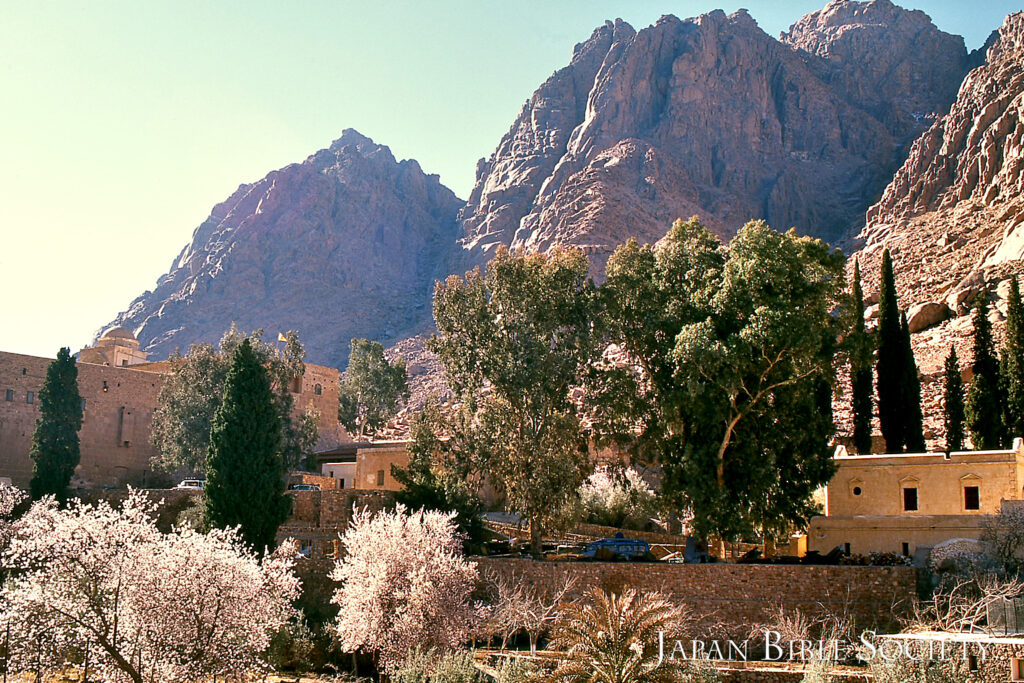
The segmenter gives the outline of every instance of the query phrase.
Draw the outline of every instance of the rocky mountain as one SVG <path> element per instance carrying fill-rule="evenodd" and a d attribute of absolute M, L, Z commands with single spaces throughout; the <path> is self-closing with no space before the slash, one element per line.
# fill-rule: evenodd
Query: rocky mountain
<path fill-rule="evenodd" d="M 139 296 L 114 322 L 134 330 L 144 349 L 159 357 L 198 341 L 217 341 L 233 320 L 243 329 L 265 328 L 271 338 L 281 330 L 298 329 L 311 361 L 343 367 L 347 364 L 349 340 L 354 337 L 395 340 L 419 331 L 428 317 L 432 287 L 457 238 L 456 214 L 462 202 L 433 175 L 425 174 L 416 161 L 396 161 L 389 149 L 349 129 L 337 141 L 303 161 L 272 172 L 256 183 L 244 185 L 214 209 L 151 292 Z"/>
<path fill-rule="evenodd" d="M 969 58 L 962 39 L 939 31 L 923 13 L 904 10 L 885 0 L 864 3 L 839 0 L 802 19 L 777 41 L 763 32 L 744 10 L 728 16 L 720 10 L 684 21 L 669 15 L 639 32 L 620 21 L 607 23 L 574 50 L 570 65 L 552 75 L 529 100 L 491 157 L 478 163 L 477 182 L 460 216 L 469 263 L 485 262 L 499 244 L 541 251 L 559 243 L 580 246 L 591 255 L 596 276 L 613 248 L 630 237 L 656 242 L 675 218 L 699 214 L 711 228 L 726 237 L 751 218 L 765 218 L 778 229 L 792 227 L 837 243 L 862 224 L 865 209 L 874 202 L 903 160 L 908 145 L 936 115 L 946 112 L 968 67 Z"/>
<path fill-rule="evenodd" d="M 1024 92 L 1024 13 L 1011 14 L 989 42 L 983 64 L 968 74 L 948 114 L 936 121 L 913 145 L 910 154 L 877 203 L 869 209 L 858 252 L 868 292 L 876 291 L 880 257 L 884 247 L 891 251 L 902 305 L 910 309 L 915 351 L 925 382 L 925 394 L 930 403 L 924 414 L 938 417 L 941 363 L 952 343 L 965 363 L 970 362 L 971 302 L 986 289 L 994 305 L 991 315 L 997 334 L 1002 330 L 1009 274 L 1024 272 Z M 942 428 L 936 423 L 931 431 L 937 438 Z"/>
<path fill-rule="evenodd" d="M 639 32 L 622 21 L 607 22 L 573 50 L 571 60 L 536 90 L 490 157 L 478 163 L 476 185 L 464 203 L 412 161 L 397 161 L 388 149 L 349 129 L 328 148 L 239 189 L 213 211 L 153 290 L 142 295 L 112 322 L 133 329 L 145 349 L 159 357 L 197 341 L 214 341 L 233 320 L 243 328 L 298 329 L 311 361 L 344 367 L 351 336 L 377 338 L 415 356 L 419 383 L 427 386 L 438 370 L 421 343 L 430 326 L 430 296 L 433 279 L 485 262 L 499 245 L 543 251 L 555 245 L 577 245 L 589 253 L 598 278 L 611 251 L 631 236 L 650 243 L 661 238 L 675 218 L 697 214 L 724 238 L 753 217 L 837 242 L 850 239 L 904 160 L 913 140 L 949 108 L 972 61 L 961 38 L 940 32 L 923 13 L 901 9 L 887 0 L 837 0 L 798 21 L 777 39 L 766 34 L 746 12 L 712 12 L 685 21 L 669 15 Z"/>

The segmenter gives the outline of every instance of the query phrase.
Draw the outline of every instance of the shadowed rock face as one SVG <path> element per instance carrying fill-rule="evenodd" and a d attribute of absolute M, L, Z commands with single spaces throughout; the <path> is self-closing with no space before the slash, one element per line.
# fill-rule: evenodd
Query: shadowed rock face
<path fill-rule="evenodd" d="M 457 235 L 455 216 L 462 202 L 433 175 L 426 175 L 415 161 L 396 161 L 389 149 L 349 129 L 329 147 L 301 162 L 273 172 L 254 184 L 243 185 L 229 198 L 215 208 L 152 291 L 141 295 L 115 321 L 134 330 L 144 349 L 160 357 L 198 341 L 216 341 L 233 320 L 246 330 L 263 327 L 273 339 L 279 330 L 298 329 L 310 361 L 345 367 L 351 337 L 395 340 L 418 329 L 429 316 L 429 300 L 439 264 L 445 262 Z"/>
<path fill-rule="evenodd" d="M 744 10 L 728 16 L 720 10 L 685 21 L 669 16 L 638 33 L 620 21 L 607 23 L 575 49 L 571 64 L 553 75 L 528 102 L 490 159 L 479 163 L 477 183 L 461 215 L 467 264 L 485 262 L 499 244 L 542 251 L 560 243 L 580 246 L 592 256 L 594 274 L 599 276 L 613 247 L 631 237 L 652 242 L 663 236 L 672 220 L 697 213 L 724 238 L 751 218 L 764 218 L 777 228 L 791 227 L 836 243 L 861 226 L 865 209 L 874 202 L 902 160 L 908 143 L 930 123 L 927 115 L 946 111 L 969 64 L 963 39 L 939 32 L 923 13 L 905 11 L 884 0 L 867 3 L 838 1 L 803 19 L 778 41 L 766 35 Z"/>

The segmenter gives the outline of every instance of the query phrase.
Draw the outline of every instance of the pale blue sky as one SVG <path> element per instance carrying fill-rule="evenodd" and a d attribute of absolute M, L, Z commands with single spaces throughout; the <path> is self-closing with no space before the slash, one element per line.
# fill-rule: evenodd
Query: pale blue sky
<path fill-rule="evenodd" d="M 569 58 L 572 47 L 606 19 L 621 17 L 640 29 L 668 12 L 685 18 L 719 7 L 730 12 L 746 6 L 765 31 L 775 36 L 803 14 L 821 7 L 826 0 L 718 2 L 714 0 L 519 0 L 212 2 L 206 0 L 53 2 L 1 0 L 0 5 L 0 305 L 0 350 L 52 356 L 61 344 L 81 348 L 95 330 L 156 281 L 213 206 L 237 187 L 328 145 L 349 126 L 389 146 L 398 158 L 415 158 L 464 199 L 472 184 L 476 159 L 489 155 L 531 92 Z M 1008 12 L 1020 9 L 1019 1 L 916 0 L 903 5 L 926 10 L 941 29 L 965 36 L 969 50 L 978 47 Z"/>

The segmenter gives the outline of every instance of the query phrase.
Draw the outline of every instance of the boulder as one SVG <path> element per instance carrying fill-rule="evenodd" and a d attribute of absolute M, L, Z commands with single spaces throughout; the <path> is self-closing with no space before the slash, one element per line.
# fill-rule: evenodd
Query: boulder
<path fill-rule="evenodd" d="M 915 305 L 910 308 L 907 315 L 907 321 L 908 327 L 911 333 L 915 333 L 927 329 L 948 319 L 952 313 L 949 306 L 945 303 L 930 302 Z"/>

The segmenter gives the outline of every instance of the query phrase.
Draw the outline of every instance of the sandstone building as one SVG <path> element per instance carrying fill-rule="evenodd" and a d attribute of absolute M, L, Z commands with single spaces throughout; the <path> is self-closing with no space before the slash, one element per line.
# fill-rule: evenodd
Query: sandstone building
<path fill-rule="evenodd" d="M 78 362 L 78 388 L 83 400 L 83 424 L 80 432 L 81 460 L 71 485 L 99 487 L 127 485 L 152 486 L 164 478 L 153 472 L 151 461 L 156 452 L 150 440 L 152 416 L 156 408 L 160 389 L 171 368 L 168 362 L 149 363 L 133 334 L 121 326 L 106 330 L 94 346 L 80 351 Z M 29 456 L 31 439 L 39 413 L 38 395 L 51 359 L 0 351 L 0 478 L 10 478 L 14 485 L 27 488 L 32 474 L 32 462 Z M 320 413 L 318 448 L 330 448 L 339 443 L 345 432 L 337 422 L 338 374 L 337 369 L 306 363 L 306 373 L 292 388 L 296 413 L 302 414 L 311 404 Z"/>
<path fill-rule="evenodd" d="M 1010 450 L 966 451 L 899 454 L 848 455 L 844 446 L 838 446 L 834 460 L 839 469 L 828 484 L 825 514 L 812 519 L 808 535 L 808 549 L 826 553 L 838 546 L 849 553 L 892 552 L 913 556 L 919 551 L 954 538 L 979 539 L 984 518 L 999 511 L 1005 501 L 1024 501 L 1024 441 L 1018 437 Z"/>

